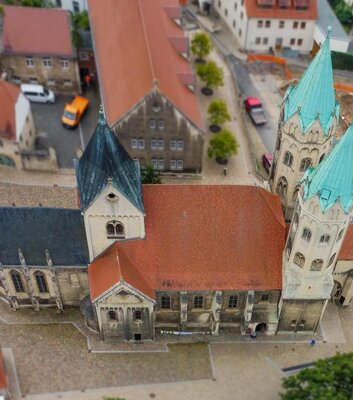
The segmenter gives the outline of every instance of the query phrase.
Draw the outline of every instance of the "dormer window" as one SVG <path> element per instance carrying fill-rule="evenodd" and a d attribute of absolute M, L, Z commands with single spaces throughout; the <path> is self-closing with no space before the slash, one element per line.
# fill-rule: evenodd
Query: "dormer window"
<path fill-rule="evenodd" d="M 121 239 L 125 238 L 125 234 L 124 227 L 122 223 L 118 221 L 109 221 L 106 226 L 107 238 L 117 238 Z"/>
<path fill-rule="evenodd" d="M 118 198 L 119 197 L 115 194 L 111 192 L 111 193 L 108 194 L 106 198 L 108 199 L 106 200 L 112 201 L 116 201 Z"/>

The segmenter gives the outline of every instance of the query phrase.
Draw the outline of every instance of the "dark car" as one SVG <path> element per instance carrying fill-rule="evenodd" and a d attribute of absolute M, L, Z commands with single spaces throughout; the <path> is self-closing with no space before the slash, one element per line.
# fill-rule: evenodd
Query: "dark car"
<path fill-rule="evenodd" d="M 273 155 L 270 153 L 266 154 L 265 153 L 262 157 L 262 164 L 264 168 L 268 174 L 270 173 L 271 165 L 272 165 Z"/>

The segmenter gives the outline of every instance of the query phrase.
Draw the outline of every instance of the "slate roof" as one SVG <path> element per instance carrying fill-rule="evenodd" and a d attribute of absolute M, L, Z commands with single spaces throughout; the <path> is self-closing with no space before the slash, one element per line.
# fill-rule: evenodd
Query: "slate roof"
<path fill-rule="evenodd" d="M 190 62 L 181 56 L 174 47 L 177 38 L 186 38 L 183 30 L 174 22 L 172 18 L 180 18 L 180 8 L 177 0 L 105 0 L 103 8 L 100 0 L 89 0 L 89 10 L 94 49 L 103 103 L 109 125 L 114 125 L 157 86 L 161 93 L 199 129 L 203 129 L 203 124 L 198 100 L 196 94 L 189 89 L 183 80 L 183 76 L 187 76 L 193 73 Z"/>
<path fill-rule="evenodd" d="M 95 131 L 88 144 L 81 158 L 75 162 L 77 181 L 80 194 L 82 209 L 86 209 L 96 198 L 107 185 L 109 177 L 111 179 L 114 186 L 126 196 L 128 200 L 142 212 L 144 211 L 139 164 L 134 162 L 109 127 L 101 111 Z"/>
<path fill-rule="evenodd" d="M 302 127 L 303 135 L 316 120 L 319 119 L 325 134 L 327 135 L 335 114 L 338 119 L 339 111 L 339 105 L 335 97 L 331 56 L 330 45 L 330 34 L 328 34 L 326 39 L 322 46 L 309 66 L 306 70 L 298 83 L 289 87 L 285 98 L 284 115 L 284 119 L 287 120 L 298 112 Z"/>
<path fill-rule="evenodd" d="M 18 254 L 18 248 L 21 248 L 27 265 L 46 265 L 45 250 L 49 250 L 54 265 L 71 266 L 79 266 L 88 265 L 89 258 L 83 219 L 80 210 L 45 208 L 32 208 L 0 207 L 0 262 L 4 265 L 20 265 Z"/>
<path fill-rule="evenodd" d="M 7 54 L 40 55 L 52 55 L 74 57 L 74 49 L 72 43 L 71 32 L 72 30 L 70 18 L 70 14 L 67 10 L 46 8 L 11 6 L 3 6 L 3 53 Z"/>
<path fill-rule="evenodd" d="M 344 211 L 348 214 L 353 201 L 353 125 L 351 125 L 341 139 L 324 159 L 316 168 L 312 167 L 307 170 L 302 179 L 304 183 L 304 200 L 312 197 L 318 195 L 320 199 L 320 204 L 322 211 L 326 211 L 337 201 L 339 201 Z"/>
<path fill-rule="evenodd" d="M 145 292 L 150 287 L 156 290 L 261 290 L 282 289 L 282 256 L 285 243 L 286 226 L 284 220 L 279 197 L 268 192 L 261 188 L 252 186 L 204 185 L 143 185 L 143 189 L 146 212 L 145 223 L 147 237 L 143 240 L 124 241 L 114 245 L 105 253 L 103 261 L 99 256 L 89 267 L 89 271 L 95 271 L 94 279 L 90 278 L 90 289 L 96 298 L 118 282 L 118 275 L 110 273 L 118 257 L 120 265 L 134 276 L 138 273 L 147 281 Z"/>
<path fill-rule="evenodd" d="M 20 90 L 18 86 L 0 79 L 0 138 L 16 141 L 16 112 L 15 108 L 20 94 Z"/>

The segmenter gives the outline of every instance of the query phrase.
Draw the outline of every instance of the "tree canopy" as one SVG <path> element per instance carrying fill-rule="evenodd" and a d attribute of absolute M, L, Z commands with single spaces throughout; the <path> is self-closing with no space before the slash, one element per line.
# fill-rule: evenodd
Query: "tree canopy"
<path fill-rule="evenodd" d="M 226 102 L 223 100 L 213 100 L 209 105 L 208 110 L 209 120 L 212 124 L 217 125 L 221 125 L 225 123 L 226 121 L 230 121 L 231 117 L 228 110 Z"/>
<path fill-rule="evenodd" d="M 204 64 L 198 64 L 197 67 L 197 73 L 201 80 L 205 82 L 206 86 L 210 88 L 215 88 L 221 86 L 223 86 L 224 82 L 224 76 L 223 69 L 219 67 L 218 66 L 213 60 L 211 60 Z"/>
<path fill-rule="evenodd" d="M 227 129 L 223 129 L 221 132 L 213 136 L 210 141 L 210 145 L 208 149 L 208 157 L 224 160 L 228 160 L 231 155 L 237 154 L 239 146 L 233 134 Z"/>
<path fill-rule="evenodd" d="M 201 59 L 203 59 L 209 55 L 213 47 L 212 43 L 209 37 L 206 33 L 202 32 L 197 32 L 194 36 L 191 42 L 191 52 L 197 57 Z"/>
<path fill-rule="evenodd" d="M 353 395 L 353 353 L 347 353 L 345 354 L 338 354 L 334 357 L 318 360 L 313 368 L 301 370 L 298 374 L 284 379 L 282 385 L 286 392 L 280 394 L 283 400 L 351 400 Z"/>
<path fill-rule="evenodd" d="M 159 172 L 156 172 L 152 165 L 150 165 L 145 168 L 147 169 L 142 170 L 141 175 L 141 180 L 142 184 L 160 184 L 161 182 L 161 176 Z"/>

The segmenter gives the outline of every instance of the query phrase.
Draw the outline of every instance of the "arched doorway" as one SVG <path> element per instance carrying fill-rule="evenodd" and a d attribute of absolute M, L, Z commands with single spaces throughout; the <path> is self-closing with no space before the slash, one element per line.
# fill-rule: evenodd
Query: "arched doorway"
<path fill-rule="evenodd" d="M 267 324 L 265 323 L 260 323 L 258 324 L 257 325 L 255 331 L 258 333 L 262 333 L 266 332 L 267 328 Z"/>

